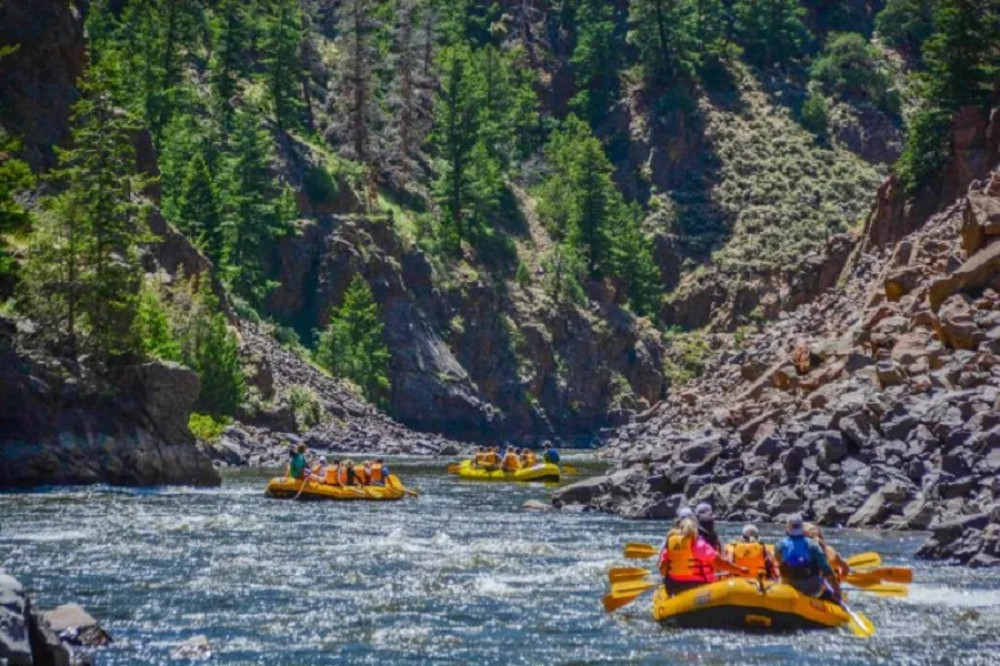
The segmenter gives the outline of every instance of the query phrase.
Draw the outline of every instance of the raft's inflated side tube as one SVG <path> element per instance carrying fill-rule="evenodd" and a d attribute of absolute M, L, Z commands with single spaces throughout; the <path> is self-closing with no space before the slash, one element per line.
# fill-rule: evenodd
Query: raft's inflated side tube
<path fill-rule="evenodd" d="M 362 500 L 383 501 L 400 500 L 404 495 L 402 485 L 396 475 L 390 475 L 385 486 L 373 485 L 361 486 L 357 485 L 347 486 L 330 485 L 317 482 L 307 482 L 302 490 L 302 481 L 283 477 L 275 477 L 269 482 L 266 492 L 268 496 L 279 498 L 294 498 L 297 494 L 299 499 L 318 500 Z M 300 488 L 302 493 L 298 495 Z"/>
<path fill-rule="evenodd" d="M 461 463 L 458 474 L 461 478 L 471 480 L 494 481 L 543 482 L 559 482 L 561 475 L 560 468 L 556 465 L 548 463 L 539 464 L 532 467 L 514 471 L 494 470 L 490 471 L 482 468 L 472 467 L 471 461 L 467 460 Z"/>
<path fill-rule="evenodd" d="M 806 629 L 834 628 L 847 624 L 849 619 L 845 611 L 836 604 L 803 595 L 789 585 L 765 582 L 763 593 L 756 582 L 741 578 L 731 578 L 683 592 L 670 598 L 663 587 L 658 588 L 653 598 L 653 617 L 658 621 L 691 628 L 753 629 L 769 631 L 790 631 Z"/>

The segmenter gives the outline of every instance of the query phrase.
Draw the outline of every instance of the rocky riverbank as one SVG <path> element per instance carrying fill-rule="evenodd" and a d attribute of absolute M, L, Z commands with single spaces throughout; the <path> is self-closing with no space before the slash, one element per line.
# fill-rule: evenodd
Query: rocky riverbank
<path fill-rule="evenodd" d="M 712 340 L 716 353 L 699 379 L 671 393 L 669 400 L 612 436 L 605 451 L 619 462 L 615 472 L 561 489 L 552 500 L 557 507 L 591 507 L 637 518 L 669 518 L 681 503 L 711 501 L 719 515 L 731 520 L 770 521 L 797 511 L 822 524 L 933 531 L 933 536 L 920 555 L 983 566 L 1000 563 L 1000 173 L 974 182 L 975 168 L 964 172 L 973 181 L 968 193 L 915 226 L 919 228 L 893 243 L 901 215 L 892 213 L 893 196 L 884 192 L 836 289 L 786 315 L 765 330 L 738 343 L 733 335 Z M 976 134 L 982 141 L 978 166 L 995 165 L 1000 127 L 995 119 Z"/>
<path fill-rule="evenodd" d="M 87 382 L 62 367 L 58 358 L 32 358 L 17 350 L 14 340 L 19 335 L 31 335 L 31 330 L 17 330 L 31 324 L 0 318 L 0 441 L 0 488 L 22 488 L 43 485 L 69 485 L 102 482 L 123 485 L 189 484 L 196 485 L 216 485 L 221 482 L 208 457 L 198 450 L 186 424 L 198 387 L 198 375 L 173 363 L 148 363 L 123 368 L 110 380 Z"/>
<path fill-rule="evenodd" d="M 90 649 L 111 643 L 111 637 L 86 610 L 75 604 L 66 604 L 50 611 L 41 612 L 34 609 L 30 598 L 20 582 L 0 568 L 0 664 L 7 666 L 66 666 L 90 663 Z"/>
<path fill-rule="evenodd" d="M 287 462 L 289 445 L 304 443 L 314 452 L 331 454 L 345 452 L 379 455 L 457 455 L 465 446 L 436 434 L 419 433 L 402 426 L 357 396 L 342 380 L 329 376 L 280 343 L 260 324 L 242 321 L 240 325 L 241 351 L 254 395 L 253 407 L 244 411 L 237 423 L 229 426 L 217 441 L 199 443 L 200 448 L 219 466 L 281 467 Z"/>

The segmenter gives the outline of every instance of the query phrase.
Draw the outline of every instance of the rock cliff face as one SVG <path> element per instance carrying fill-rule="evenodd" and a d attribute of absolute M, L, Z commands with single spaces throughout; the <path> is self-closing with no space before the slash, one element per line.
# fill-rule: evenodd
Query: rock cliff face
<path fill-rule="evenodd" d="M 198 390 L 197 374 L 175 365 L 152 363 L 126 368 L 117 379 L 116 386 L 87 387 L 52 364 L 43 365 L 14 351 L 14 326 L 10 321 L 0 320 L 0 450 L 0 488 L 79 484 L 102 482 L 124 485 L 183 484 L 216 485 L 220 480 L 208 457 L 198 451 L 187 427 L 187 419 Z"/>
<path fill-rule="evenodd" d="M 786 314 L 764 332 L 718 353 L 702 377 L 672 394 L 649 418 L 622 428 L 609 442 L 608 454 L 619 459 L 618 471 L 564 489 L 554 496 L 555 505 L 584 504 L 638 518 L 670 518 L 679 504 L 710 500 L 719 514 L 735 520 L 771 520 L 798 511 L 823 524 L 931 529 L 935 536 L 922 553 L 930 558 L 951 556 L 976 565 L 999 564 L 995 507 L 1000 501 L 1000 238 L 995 219 L 1000 201 L 1000 174 L 983 172 L 984 165 L 1000 166 L 994 136 L 998 119 L 983 127 L 980 116 L 966 112 L 959 115 L 977 129 L 956 124 L 953 158 L 939 192 L 946 197 L 960 190 L 957 200 L 939 200 L 935 213 L 920 220 L 887 185 L 839 285 L 816 300 Z"/>
<path fill-rule="evenodd" d="M 626 414 L 644 410 L 660 397 L 665 384 L 660 370 L 661 348 L 656 333 L 645 329 L 617 303 L 613 288 L 597 285 L 590 312 L 571 305 L 557 306 L 539 289 L 489 281 L 473 272 L 437 275 L 422 250 L 404 244 L 389 219 L 337 214 L 304 224 L 299 234 L 286 238 L 280 245 L 276 271 L 281 283 L 268 300 L 268 311 L 305 331 L 324 327 L 353 275 L 360 272 L 368 281 L 379 304 L 392 357 L 389 376 L 393 386 L 391 413 L 408 426 L 466 440 L 495 441 L 506 438 L 581 437 L 586 444 L 599 428 Z"/>
<path fill-rule="evenodd" d="M 0 45 L 14 45 L 17 49 L 0 61 L 0 119 L 7 128 L 22 137 L 27 158 L 35 169 L 54 165 L 53 147 L 64 142 L 68 136 L 67 120 L 70 105 L 76 100 L 76 80 L 83 70 L 86 59 L 83 20 L 76 3 L 62 0 L 34 0 L 30 2 L 5 2 L 0 5 Z"/>

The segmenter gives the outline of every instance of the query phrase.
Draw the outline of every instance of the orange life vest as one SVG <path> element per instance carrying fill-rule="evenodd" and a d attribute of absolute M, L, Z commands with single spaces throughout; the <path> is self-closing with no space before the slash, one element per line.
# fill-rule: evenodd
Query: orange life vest
<path fill-rule="evenodd" d="M 695 558 L 692 549 L 694 540 L 684 536 L 675 529 L 668 533 L 666 548 L 664 556 L 661 560 L 660 570 L 664 577 L 680 582 L 712 582 L 714 578 L 714 573 L 711 566 L 704 564 Z"/>
<path fill-rule="evenodd" d="M 491 451 L 484 455 L 484 461 L 486 466 L 493 465 L 498 465 L 500 462 L 499 454 Z"/>
<path fill-rule="evenodd" d="M 512 471 L 516 470 L 520 468 L 520 463 L 516 454 L 512 453 L 508 453 L 503 460 L 502 468 L 508 471 Z"/>
<path fill-rule="evenodd" d="M 738 542 L 731 545 L 732 558 L 735 565 L 749 569 L 748 577 L 755 578 L 762 572 L 766 575 L 771 575 L 767 563 L 765 544 L 749 542 Z"/>
<path fill-rule="evenodd" d="M 341 485 L 346 485 L 348 480 L 348 475 L 346 467 L 343 466 L 338 469 L 337 476 L 337 482 Z"/>
<path fill-rule="evenodd" d="M 329 485 L 334 485 L 338 483 L 338 474 L 339 470 L 334 467 L 328 467 L 326 471 L 324 482 Z"/>
<path fill-rule="evenodd" d="M 384 479 L 383 473 L 383 469 L 381 464 L 376 463 L 371 466 L 369 483 L 381 483 Z"/>

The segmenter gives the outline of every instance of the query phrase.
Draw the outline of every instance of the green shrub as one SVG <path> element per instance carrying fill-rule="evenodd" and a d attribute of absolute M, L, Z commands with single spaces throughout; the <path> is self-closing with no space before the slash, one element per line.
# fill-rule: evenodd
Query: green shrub
<path fill-rule="evenodd" d="M 210 415 L 197 413 L 193 412 L 189 417 L 188 428 L 198 439 L 210 442 L 214 442 L 218 441 L 228 425 L 233 421 L 226 417 L 215 418 Z"/>
<path fill-rule="evenodd" d="M 671 387 L 677 387 L 685 384 L 698 376 L 703 372 L 705 364 L 713 351 L 702 333 L 697 331 L 687 332 L 680 332 L 672 329 L 664 336 L 669 345 L 663 364 L 663 372 Z"/>
<path fill-rule="evenodd" d="M 906 190 L 912 193 L 921 187 L 947 160 L 949 148 L 949 133 L 951 118 L 951 113 L 939 107 L 925 107 L 913 115 L 907 130 L 907 139 L 905 147 L 895 167 L 895 171 Z"/>
<path fill-rule="evenodd" d="M 825 98 L 815 90 L 807 99 L 802 108 L 801 115 L 801 122 L 803 127 L 818 137 L 826 137 L 829 127 L 829 109 Z"/>
<path fill-rule="evenodd" d="M 515 275 L 515 279 L 520 287 L 524 288 L 527 287 L 530 282 L 530 272 L 526 264 L 522 260 L 518 265 Z"/>
<path fill-rule="evenodd" d="M 323 422 L 324 418 L 324 411 L 318 396 L 310 387 L 302 385 L 293 385 L 284 392 L 283 398 L 285 403 L 292 409 L 299 427 L 306 430 Z"/>
<path fill-rule="evenodd" d="M 310 164 L 303 175 L 303 188 L 309 199 L 316 203 L 329 203 L 336 199 L 340 190 L 335 177 L 322 165 Z"/>
<path fill-rule="evenodd" d="M 810 73 L 812 80 L 818 83 L 826 94 L 835 95 L 845 100 L 870 102 L 888 113 L 899 113 L 900 99 L 892 89 L 892 82 L 887 62 L 879 50 L 858 33 L 836 33 L 829 36 L 823 51 L 811 66 Z"/>
<path fill-rule="evenodd" d="M 148 280 L 144 284 L 140 295 L 138 308 L 134 324 L 142 353 L 147 357 L 161 360 L 178 362 L 182 361 L 181 347 L 175 338 L 171 329 L 170 316 L 157 287 Z"/>

